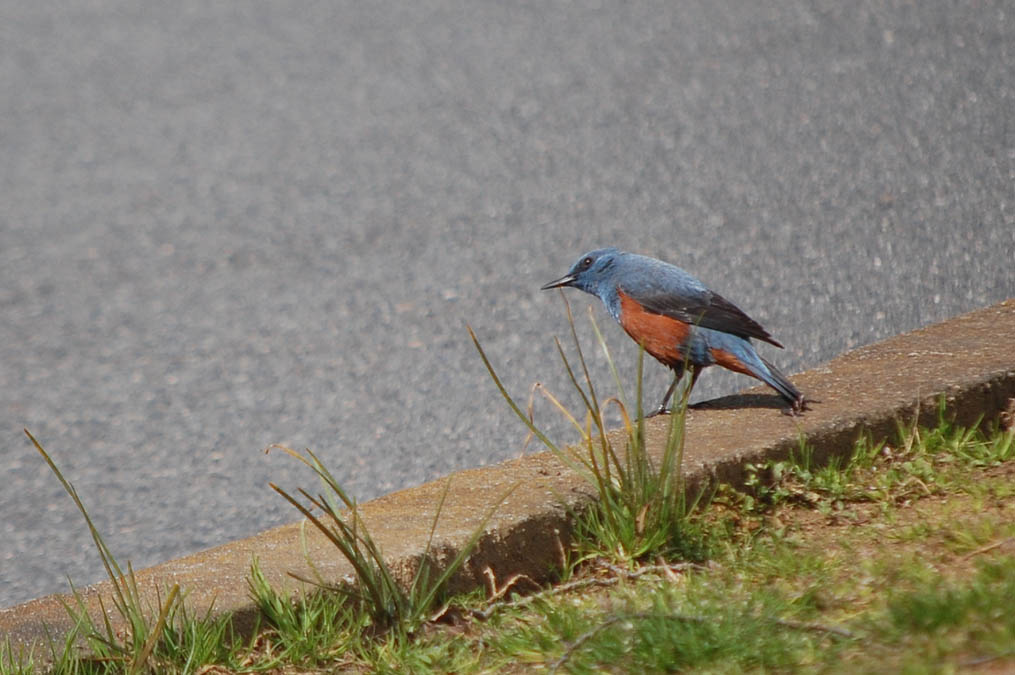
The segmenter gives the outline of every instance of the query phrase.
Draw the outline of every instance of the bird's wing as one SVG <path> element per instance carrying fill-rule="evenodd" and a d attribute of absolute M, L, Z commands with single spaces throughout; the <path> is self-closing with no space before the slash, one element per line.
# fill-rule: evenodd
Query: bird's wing
<path fill-rule="evenodd" d="M 773 338 L 759 323 L 752 319 L 736 306 L 721 296 L 711 291 L 695 292 L 687 294 L 677 294 L 656 289 L 648 292 L 624 293 L 631 296 L 647 311 L 676 319 L 683 322 L 732 334 L 744 338 L 756 338 L 781 348 L 784 346 Z"/>

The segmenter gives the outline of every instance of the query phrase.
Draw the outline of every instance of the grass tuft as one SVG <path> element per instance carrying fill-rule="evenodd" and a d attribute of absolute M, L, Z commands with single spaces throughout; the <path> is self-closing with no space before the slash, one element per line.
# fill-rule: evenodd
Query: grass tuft
<path fill-rule="evenodd" d="M 415 572 L 407 587 L 402 585 L 384 559 L 382 551 L 369 532 L 360 514 L 357 503 L 342 487 L 314 453 L 308 449 L 304 455 L 283 446 L 273 446 L 304 463 L 313 470 L 329 493 L 314 496 L 302 488 L 298 491 L 304 502 L 273 483 L 271 487 L 288 501 L 326 537 L 353 568 L 356 584 L 328 588 L 345 596 L 369 617 L 376 633 L 391 632 L 402 638 L 409 637 L 423 625 L 444 598 L 444 587 L 472 552 L 493 513 L 515 488 L 509 489 L 490 509 L 457 555 L 442 570 L 438 567 L 432 548 L 434 534 L 450 485 L 449 479 L 437 505 L 426 548 L 418 561 Z M 300 579 L 313 585 L 313 580 Z M 333 500 L 338 497 L 341 506 Z M 315 510 L 324 515 L 315 515 Z"/>
<path fill-rule="evenodd" d="M 51 640 L 51 656 L 54 672 L 112 672 L 134 674 L 152 672 L 193 672 L 203 665 L 223 658 L 227 650 L 229 626 L 228 617 L 212 618 L 212 607 L 201 617 L 189 617 L 178 585 L 172 585 L 164 598 L 158 592 L 153 606 L 143 598 L 131 565 L 124 571 L 104 541 L 72 484 L 64 476 L 52 458 L 26 428 L 25 433 L 50 468 L 82 514 L 110 581 L 113 594 L 111 608 L 99 597 L 101 620 L 96 620 L 89 611 L 85 597 L 72 586 L 73 604 L 64 604 L 76 627 L 61 644 Z M 119 617 L 120 630 L 109 617 L 114 614 Z M 88 647 L 88 652 L 78 649 L 79 642 Z"/>
<path fill-rule="evenodd" d="M 860 438 L 850 456 L 844 460 L 834 457 L 825 465 L 817 467 L 812 460 L 814 451 L 804 443 L 786 460 L 773 460 L 747 465 L 744 490 L 738 494 L 739 506 L 749 511 L 764 513 L 790 503 L 809 504 L 826 512 L 842 511 L 847 503 L 899 504 L 916 497 L 942 493 L 970 469 L 995 467 L 1015 458 L 1015 442 L 1011 433 L 999 433 L 997 427 L 986 428 L 979 422 L 968 428 L 957 425 L 949 418 L 943 397 L 939 403 L 937 424 L 929 428 L 899 423 L 894 441 L 875 441 L 866 435 Z M 722 488 L 722 492 L 729 494 L 729 488 Z"/>
<path fill-rule="evenodd" d="M 689 391 L 686 386 L 679 391 L 671 413 L 662 457 L 654 459 L 647 451 L 642 400 L 643 347 L 639 351 L 634 407 L 629 404 L 612 355 L 591 312 L 589 318 L 598 346 L 602 351 L 613 376 L 617 395 L 603 399 L 597 393 L 597 388 L 590 374 L 571 310 L 562 293 L 577 362 L 572 364 L 558 338 L 556 347 L 567 376 L 582 403 L 582 408 L 577 414 L 566 408 L 557 397 L 538 384 L 536 389 L 578 432 L 581 441 L 573 448 L 563 448 L 549 438 L 506 390 L 471 327 L 469 333 L 478 352 L 492 379 L 509 406 L 526 426 L 560 461 L 580 474 L 595 488 L 598 498 L 588 512 L 576 516 L 577 561 L 603 556 L 629 562 L 648 559 L 661 555 L 703 561 L 709 554 L 709 538 L 693 516 L 698 500 L 688 501 L 682 473 L 684 431 Z M 625 439 L 624 448 L 615 448 L 607 432 L 606 411 L 615 408 L 622 420 Z"/>
<path fill-rule="evenodd" d="M 347 652 L 358 648 L 358 639 L 367 622 L 365 613 L 355 606 L 328 592 L 291 593 L 273 588 L 265 578 L 256 558 L 251 565 L 248 581 L 251 596 L 259 610 L 263 624 L 260 639 L 263 662 L 314 667 L 338 660 Z"/>

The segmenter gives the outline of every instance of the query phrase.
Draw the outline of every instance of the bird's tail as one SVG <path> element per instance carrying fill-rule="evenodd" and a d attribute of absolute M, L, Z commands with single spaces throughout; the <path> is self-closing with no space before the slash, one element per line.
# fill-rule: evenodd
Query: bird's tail
<path fill-rule="evenodd" d="M 757 376 L 773 388 L 785 399 L 790 403 L 794 405 L 799 405 L 803 398 L 803 394 L 796 388 L 782 372 L 771 363 L 759 355 L 758 357 L 767 370 L 767 373 L 758 373 Z"/>

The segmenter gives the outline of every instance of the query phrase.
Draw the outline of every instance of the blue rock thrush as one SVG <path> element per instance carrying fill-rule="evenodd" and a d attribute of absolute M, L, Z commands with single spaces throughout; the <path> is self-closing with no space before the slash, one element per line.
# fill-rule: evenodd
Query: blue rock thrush
<path fill-rule="evenodd" d="M 665 412 L 667 403 L 686 368 L 690 368 L 692 389 L 702 368 L 717 364 L 730 370 L 757 378 L 773 388 L 790 406 L 790 412 L 798 413 L 806 408 L 804 396 L 781 372 L 757 353 L 750 340 L 755 338 L 783 348 L 762 326 L 729 301 L 710 290 L 699 280 L 682 269 L 662 261 L 612 248 L 603 248 L 582 255 L 565 276 L 543 286 L 542 290 L 570 286 L 599 297 L 624 330 L 651 355 L 674 371 L 674 379 L 655 414 Z"/>

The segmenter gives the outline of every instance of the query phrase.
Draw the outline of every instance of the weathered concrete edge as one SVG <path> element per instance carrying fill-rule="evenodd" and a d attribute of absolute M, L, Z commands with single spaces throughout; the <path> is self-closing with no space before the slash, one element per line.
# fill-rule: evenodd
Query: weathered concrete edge
<path fill-rule="evenodd" d="M 881 438 L 894 432 L 898 420 L 909 420 L 918 415 L 921 423 L 931 423 L 937 415 L 937 401 L 943 394 L 958 422 L 967 426 L 981 416 L 994 419 L 1015 395 L 1015 299 L 856 350 L 794 378 L 804 391 L 822 402 L 800 419 L 784 417 L 771 407 L 771 398 L 754 391 L 712 402 L 712 408 L 689 412 L 685 464 L 689 481 L 721 480 L 739 483 L 746 462 L 786 456 L 804 437 L 823 458 L 848 451 L 862 432 Z M 473 555 L 454 583 L 458 589 L 505 580 L 518 573 L 539 581 L 557 564 L 569 540 L 569 511 L 582 508 L 593 498 L 589 488 L 548 453 L 538 453 L 492 467 L 454 473 L 435 541 L 440 558 L 452 556 L 467 540 L 489 510 L 508 489 L 514 489 L 493 514 Z M 271 584 L 300 588 L 287 573 L 336 582 L 351 572 L 322 536 L 298 522 L 137 572 L 138 585 L 149 599 L 175 582 L 187 591 L 189 608 L 201 613 L 213 604 L 217 612 L 234 612 L 239 630 L 251 626 L 257 611 L 248 595 L 246 577 L 254 555 Z M 375 499 L 362 506 L 363 517 L 395 568 L 410 573 L 424 548 L 445 479 Z M 0 611 L 0 633 L 16 646 L 37 644 L 49 635 L 63 635 L 72 627 L 62 604 L 68 596 L 49 596 Z M 97 617 L 99 596 L 110 606 L 108 581 L 83 589 L 84 600 Z M 654 418 L 648 424 L 649 443 L 659 445 L 666 429 L 666 418 Z"/>

